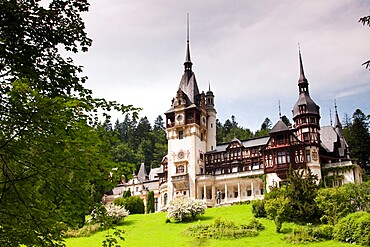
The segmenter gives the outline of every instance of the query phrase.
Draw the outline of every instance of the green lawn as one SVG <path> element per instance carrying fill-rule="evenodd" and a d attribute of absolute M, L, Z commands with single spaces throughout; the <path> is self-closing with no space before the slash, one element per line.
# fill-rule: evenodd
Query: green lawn
<path fill-rule="evenodd" d="M 192 238 L 183 236 L 181 233 L 187 226 L 194 224 L 198 224 L 198 222 L 186 223 L 165 223 L 166 213 L 156 213 L 147 215 L 130 215 L 125 219 L 123 224 L 118 228 L 124 230 L 125 241 L 121 241 L 121 246 L 130 246 L 141 247 L 156 246 L 160 247 L 185 246 L 204 246 L 208 247 L 233 246 L 272 246 L 276 247 L 283 246 L 307 246 L 311 247 L 328 246 L 353 246 L 353 245 L 332 241 L 319 242 L 306 245 L 296 245 L 288 244 L 282 239 L 295 225 L 291 223 L 284 223 L 281 234 L 276 234 L 274 224 L 271 220 L 263 219 L 259 219 L 266 228 L 256 237 L 233 240 L 206 240 L 198 241 Z M 223 219 L 232 220 L 239 224 L 244 224 L 248 222 L 252 216 L 251 209 L 251 205 L 236 205 L 238 206 L 211 208 L 206 210 L 206 214 L 199 218 L 202 223 L 212 223 L 218 217 Z M 87 238 L 82 238 L 66 239 L 66 247 L 100 247 L 103 240 L 108 232 L 104 231 Z"/>

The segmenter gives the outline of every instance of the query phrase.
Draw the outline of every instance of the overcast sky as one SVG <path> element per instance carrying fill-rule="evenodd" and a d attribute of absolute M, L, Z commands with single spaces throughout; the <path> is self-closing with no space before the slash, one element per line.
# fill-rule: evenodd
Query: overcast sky
<path fill-rule="evenodd" d="M 360 65 L 370 58 L 370 29 L 357 22 L 359 18 L 370 14 L 370 2 L 366 0 L 316 0 L 304 1 L 206 0 L 182 1 L 170 0 L 96 0 L 91 2 L 90 11 L 83 15 L 89 37 L 93 39 L 93 44 L 88 53 L 75 57 L 75 62 L 84 66 L 84 74 L 89 77 L 87 87 L 92 89 L 96 96 L 143 108 L 140 117 L 147 116 L 152 124 L 155 118 L 169 109 L 178 87 L 184 68 L 186 41 L 186 14 L 190 13 L 190 47 L 193 67 L 200 91 L 207 91 L 209 82 L 214 95 L 218 117 L 222 123 L 233 115 L 239 124 L 254 131 L 260 128 L 262 122 L 268 116 L 274 124 L 278 119 L 278 101 L 280 101 L 282 113 L 292 121 L 292 109 L 298 98 L 298 88 L 297 83 L 299 76 L 298 43 L 300 43 L 305 73 L 309 83 L 311 97 L 321 108 L 321 125 L 330 125 L 329 108 L 334 112 L 334 97 L 337 103 L 341 120 L 345 113 L 351 115 L 359 107 L 365 114 L 370 114 L 370 72 Z M 118 117 L 123 120 L 122 116 L 113 115 L 113 123 Z"/>

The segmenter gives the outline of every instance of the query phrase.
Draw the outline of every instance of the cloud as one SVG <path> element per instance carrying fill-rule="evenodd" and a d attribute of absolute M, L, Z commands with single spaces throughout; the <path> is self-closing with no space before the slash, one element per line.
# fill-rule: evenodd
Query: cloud
<path fill-rule="evenodd" d="M 370 30 L 357 22 L 359 18 L 367 14 L 368 4 L 364 1 L 333 0 L 327 1 L 241 1 L 196 1 L 152 0 L 144 1 L 108 0 L 110 1 L 93 1 L 90 12 L 84 15 L 88 32 L 94 41 L 89 53 L 75 57 L 77 63 L 85 65 L 85 72 L 89 77 L 88 86 L 99 96 L 144 108 L 142 115 L 148 116 L 151 121 L 167 110 L 180 82 L 185 54 L 186 13 L 190 13 L 190 24 L 191 54 L 200 90 L 207 91 L 209 82 L 216 97 L 216 105 L 221 123 L 234 114 L 243 126 L 256 130 L 267 116 L 275 122 L 278 116 L 277 101 L 281 101 L 284 114 L 291 118 L 291 109 L 298 97 L 297 81 L 299 76 L 298 63 L 298 43 L 301 44 L 305 72 L 310 84 L 311 95 L 315 102 L 325 108 L 333 104 L 333 97 L 345 100 L 345 105 L 341 106 L 347 112 L 353 112 L 361 104 L 367 107 L 367 96 L 370 91 L 369 85 L 370 73 L 360 65 L 370 57 L 367 41 L 370 37 Z M 363 112 L 368 113 L 370 108 L 364 108 Z"/>

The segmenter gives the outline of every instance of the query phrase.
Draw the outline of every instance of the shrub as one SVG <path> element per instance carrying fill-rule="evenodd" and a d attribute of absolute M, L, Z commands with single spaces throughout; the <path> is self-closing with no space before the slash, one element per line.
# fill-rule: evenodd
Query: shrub
<path fill-rule="evenodd" d="M 88 237 L 97 232 L 101 230 L 102 228 L 100 224 L 89 224 L 91 225 L 86 225 L 81 228 L 77 229 L 69 229 L 63 233 L 63 237 L 68 238 L 69 238 Z"/>
<path fill-rule="evenodd" d="M 111 204 L 109 204 L 105 206 L 106 210 L 106 213 L 107 217 L 111 218 L 113 224 L 117 224 L 122 220 L 129 215 L 129 211 L 126 210 L 123 206 Z"/>
<path fill-rule="evenodd" d="M 310 223 L 308 226 L 301 226 L 293 229 L 293 230 L 292 234 L 290 234 L 284 239 L 288 241 L 287 242 L 295 244 L 306 244 L 306 243 L 332 239 L 333 226 L 329 225 L 323 225 L 316 227 L 312 227 Z"/>
<path fill-rule="evenodd" d="M 333 231 L 334 227 L 331 225 L 319 225 L 321 226 L 317 227 L 314 228 L 312 233 L 313 235 L 316 239 L 325 240 L 331 240 L 333 237 Z"/>
<path fill-rule="evenodd" d="M 129 196 L 131 197 L 123 198 L 118 198 L 114 200 L 114 204 L 117 205 L 119 205 L 125 207 L 130 213 L 131 214 L 143 214 L 144 212 L 144 203 L 142 199 L 138 196 Z"/>
<path fill-rule="evenodd" d="M 319 209 L 320 209 L 323 214 L 320 220 L 328 223 L 334 225 L 338 222 L 339 219 L 345 216 L 350 213 L 355 212 L 355 205 L 354 205 L 349 192 L 346 186 L 330 188 L 323 188 L 319 190 L 315 200 Z"/>
<path fill-rule="evenodd" d="M 266 217 L 266 213 L 264 205 L 265 205 L 265 201 L 263 200 L 254 200 L 252 203 L 252 212 L 255 218 L 256 217 Z"/>
<path fill-rule="evenodd" d="M 265 207 L 266 213 L 270 219 L 274 220 L 274 221 L 276 228 L 276 232 L 278 232 L 279 233 L 282 227 L 283 222 L 287 221 L 291 218 L 292 208 L 290 200 L 282 194 L 275 198 L 269 198 L 265 203 Z"/>
<path fill-rule="evenodd" d="M 111 204 L 103 205 L 99 204 L 91 213 L 91 217 L 90 218 L 87 222 L 89 224 L 98 224 L 102 226 L 104 228 L 108 228 L 115 224 L 118 224 L 124 217 L 128 216 L 129 213 L 123 206 Z"/>
<path fill-rule="evenodd" d="M 173 219 L 177 221 L 194 220 L 198 215 L 206 213 L 205 212 L 206 206 L 203 200 L 194 200 L 188 197 L 180 196 L 176 197 L 172 202 L 171 200 L 168 210 L 167 218 L 169 219 Z"/>
<path fill-rule="evenodd" d="M 360 245 L 370 246 L 370 214 L 366 212 L 357 212 L 348 215 L 340 220 L 335 226 L 333 235 L 334 239 L 339 241 L 351 243 L 362 244 Z"/>
<path fill-rule="evenodd" d="M 290 234 L 286 237 L 285 238 L 286 241 L 293 244 L 308 244 L 306 243 L 317 241 L 317 239 L 316 238 L 312 236 L 312 229 L 308 227 L 301 226 L 299 227 L 294 228 L 292 234 Z"/>
<path fill-rule="evenodd" d="M 263 230 L 265 229 L 264 225 L 255 218 L 252 218 L 252 219 L 246 226 L 247 229 L 253 229 L 258 231 Z"/>
<path fill-rule="evenodd" d="M 218 239 L 234 239 L 244 237 L 252 237 L 258 235 L 258 229 L 264 229 L 263 225 L 259 223 L 256 219 L 252 220 L 254 222 L 247 225 L 238 225 L 233 221 L 229 221 L 218 218 L 211 224 L 199 224 L 188 227 L 183 233 L 184 235 L 204 239 L 211 239 L 209 238 Z"/>

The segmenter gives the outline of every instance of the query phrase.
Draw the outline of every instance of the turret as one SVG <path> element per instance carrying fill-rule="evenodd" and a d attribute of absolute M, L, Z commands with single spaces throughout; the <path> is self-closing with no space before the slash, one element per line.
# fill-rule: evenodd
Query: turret
<path fill-rule="evenodd" d="M 210 88 L 209 84 L 209 89 L 206 94 L 206 99 L 207 119 L 207 151 L 211 151 L 215 149 L 216 145 L 216 125 L 217 111 L 215 110 L 214 97 L 215 97 L 213 93 Z"/>

